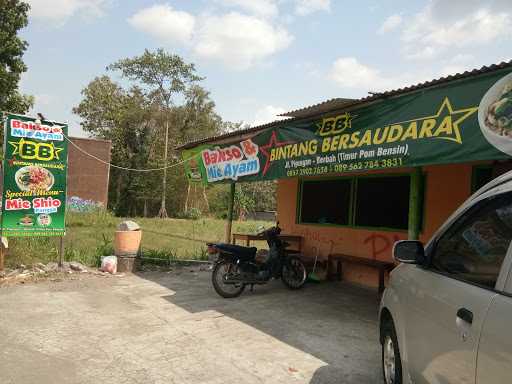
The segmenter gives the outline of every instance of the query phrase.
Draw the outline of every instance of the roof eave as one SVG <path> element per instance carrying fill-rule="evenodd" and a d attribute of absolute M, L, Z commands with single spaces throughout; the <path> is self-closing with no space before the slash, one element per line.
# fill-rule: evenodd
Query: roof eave
<path fill-rule="evenodd" d="M 266 124 L 237 131 L 226 133 L 218 136 L 206 138 L 186 143 L 175 148 L 178 150 L 189 149 L 207 143 L 214 144 L 229 138 L 233 138 L 238 136 L 253 135 L 266 129 L 278 127 L 285 122 L 287 123 L 299 121 L 304 121 L 340 110 L 347 110 L 354 107 L 372 103 L 391 97 L 405 94 L 423 89 L 442 85 L 449 82 L 489 73 L 503 69 L 512 67 L 512 60 L 491 65 L 451 75 L 405 87 L 373 94 L 359 99 L 340 99 L 348 102 L 338 106 L 334 105 L 324 110 L 318 109 L 318 106 L 328 104 L 338 99 L 333 99 L 308 107 L 282 114 L 281 116 L 289 116 L 292 114 L 297 114 L 301 111 L 307 112 L 308 110 L 315 111 L 310 113 L 304 113 L 299 116 L 294 116 L 290 119 L 274 121 Z"/>

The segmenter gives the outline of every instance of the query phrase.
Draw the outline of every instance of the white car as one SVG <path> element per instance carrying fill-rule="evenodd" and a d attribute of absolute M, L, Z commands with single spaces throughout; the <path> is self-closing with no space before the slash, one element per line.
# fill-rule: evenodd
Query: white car
<path fill-rule="evenodd" d="M 486 185 L 467 200 L 447 221 L 437 232 L 425 247 L 418 241 L 400 241 L 395 244 L 393 252 L 395 259 L 402 263 L 391 273 L 390 282 L 382 297 L 379 316 L 384 380 L 386 384 L 460 383 L 493 384 L 512 383 L 512 250 L 510 246 L 512 238 L 512 171 Z"/>

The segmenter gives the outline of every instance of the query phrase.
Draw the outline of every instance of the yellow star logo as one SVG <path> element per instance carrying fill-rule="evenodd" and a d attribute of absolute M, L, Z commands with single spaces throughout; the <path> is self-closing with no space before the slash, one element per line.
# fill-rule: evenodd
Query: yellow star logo
<path fill-rule="evenodd" d="M 454 110 L 454 109 L 448 97 L 445 97 L 441 105 L 436 114 L 429 116 L 409 120 L 398 123 L 397 124 L 407 123 L 415 121 L 420 121 L 430 119 L 437 119 L 441 116 L 459 116 L 456 120 L 452 121 L 453 133 L 454 137 L 446 136 L 440 136 L 435 138 L 453 141 L 462 144 L 462 139 L 460 131 L 460 124 L 466 119 L 478 110 L 478 107 L 471 107 L 462 109 Z"/>
<path fill-rule="evenodd" d="M 59 155 L 63 148 L 55 147 L 54 142 L 48 143 L 38 143 L 30 140 L 26 140 L 22 138 L 18 141 L 9 141 L 8 143 L 13 147 L 13 151 L 12 155 L 19 155 L 23 159 L 32 159 L 44 161 L 60 160 Z"/>

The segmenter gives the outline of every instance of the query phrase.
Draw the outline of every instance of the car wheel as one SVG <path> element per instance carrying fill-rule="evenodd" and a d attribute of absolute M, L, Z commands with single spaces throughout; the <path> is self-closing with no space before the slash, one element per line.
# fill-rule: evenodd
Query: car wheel
<path fill-rule="evenodd" d="M 399 347 L 395 328 L 392 320 L 388 319 L 383 323 L 381 332 L 382 348 L 382 365 L 384 381 L 385 384 L 402 384 L 402 368 Z"/>

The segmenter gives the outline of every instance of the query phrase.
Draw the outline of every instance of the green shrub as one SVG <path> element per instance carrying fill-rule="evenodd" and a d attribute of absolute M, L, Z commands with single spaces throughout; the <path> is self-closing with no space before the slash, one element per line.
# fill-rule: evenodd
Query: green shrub
<path fill-rule="evenodd" d="M 202 212 L 197 208 L 192 208 L 187 211 L 178 214 L 178 218 L 185 219 L 193 220 L 197 220 L 201 218 L 202 216 Z"/>

